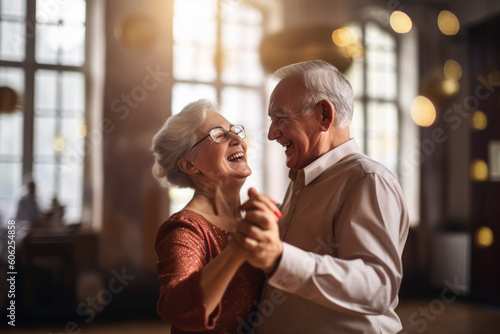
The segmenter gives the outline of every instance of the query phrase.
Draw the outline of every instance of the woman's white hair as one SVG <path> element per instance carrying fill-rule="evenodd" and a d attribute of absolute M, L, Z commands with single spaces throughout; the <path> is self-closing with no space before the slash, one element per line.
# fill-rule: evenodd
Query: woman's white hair
<path fill-rule="evenodd" d="M 337 119 L 337 127 L 342 128 L 349 126 L 352 118 L 354 97 L 352 88 L 346 77 L 334 66 L 322 60 L 316 60 L 292 64 L 284 67 L 278 70 L 274 73 L 274 77 L 281 80 L 289 77 L 296 76 L 302 77 L 304 83 L 306 88 L 306 93 L 301 107 L 303 116 L 308 115 L 319 101 L 324 100 L 329 100 L 335 108 L 335 115 Z"/>
<path fill-rule="evenodd" d="M 218 109 L 216 105 L 208 100 L 203 99 L 187 104 L 178 114 L 169 117 L 157 134 L 153 137 L 151 149 L 154 156 L 154 164 L 152 171 L 154 177 L 158 179 L 163 187 L 167 187 L 172 186 L 193 188 L 194 186 L 188 176 L 180 170 L 178 165 L 180 160 L 188 156 L 196 139 L 195 131 L 204 123 L 208 111 L 217 111 Z"/>

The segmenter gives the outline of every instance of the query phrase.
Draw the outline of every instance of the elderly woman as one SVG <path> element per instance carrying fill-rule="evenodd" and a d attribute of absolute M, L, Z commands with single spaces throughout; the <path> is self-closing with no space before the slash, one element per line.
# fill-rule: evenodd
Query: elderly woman
<path fill-rule="evenodd" d="M 240 206 L 240 189 L 251 172 L 246 160 L 245 132 L 243 126 L 231 124 L 216 111 L 216 107 L 207 100 L 200 100 L 187 105 L 180 113 L 169 118 L 153 139 L 152 149 L 155 160 L 153 174 L 162 184 L 193 188 L 195 192 L 193 197 L 183 210 L 174 214 L 160 226 L 156 241 L 156 251 L 159 258 L 157 267 L 161 286 L 157 309 L 160 316 L 172 326 L 172 333 L 184 333 L 194 331 L 202 331 L 206 333 L 235 333 L 243 328 L 247 330 L 251 327 L 247 322 L 257 303 L 264 279 L 263 273 L 245 262 L 244 253 L 228 239 L 238 219 L 241 219 Z"/>

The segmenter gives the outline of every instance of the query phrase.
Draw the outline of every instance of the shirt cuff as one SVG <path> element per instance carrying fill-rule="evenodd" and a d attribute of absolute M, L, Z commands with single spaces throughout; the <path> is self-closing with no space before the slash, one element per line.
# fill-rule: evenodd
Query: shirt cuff
<path fill-rule="evenodd" d="M 286 243 L 283 243 L 283 252 L 277 268 L 273 275 L 269 278 L 268 283 L 272 286 L 282 290 L 292 292 L 297 290 L 307 281 L 312 277 L 315 269 L 315 260 L 309 253 L 301 249 Z"/>

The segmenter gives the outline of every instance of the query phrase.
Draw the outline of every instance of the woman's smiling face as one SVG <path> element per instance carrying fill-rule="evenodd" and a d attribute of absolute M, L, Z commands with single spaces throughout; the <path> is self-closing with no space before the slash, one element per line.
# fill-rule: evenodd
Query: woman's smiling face
<path fill-rule="evenodd" d="M 219 183 L 222 181 L 228 181 L 236 179 L 244 182 L 246 178 L 252 173 L 247 163 L 247 158 L 246 154 L 247 148 L 246 144 L 241 137 L 236 134 L 229 132 L 229 139 L 224 142 L 220 143 L 215 142 L 210 136 L 204 139 L 193 148 L 195 151 L 192 159 L 190 159 L 200 172 L 214 182 Z M 207 136 L 211 130 L 217 127 L 221 127 L 227 131 L 230 130 L 232 125 L 221 115 L 217 112 L 213 111 L 209 111 L 206 116 L 206 120 L 196 132 L 198 141 Z"/>

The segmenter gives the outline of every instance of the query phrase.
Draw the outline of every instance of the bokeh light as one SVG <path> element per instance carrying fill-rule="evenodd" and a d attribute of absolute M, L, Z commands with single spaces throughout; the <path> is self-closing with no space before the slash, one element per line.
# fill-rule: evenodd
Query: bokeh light
<path fill-rule="evenodd" d="M 484 248 L 488 247 L 492 245 L 494 241 L 494 236 L 493 232 L 489 227 L 483 226 L 479 228 L 476 234 L 475 239 L 476 246 Z"/>
<path fill-rule="evenodd" d="M 459 92 L 460 86 L 458 82 L 454 80 L 445 79 L 442 83 L 442 91 L 447 95 L 451 96 Z"/>
<path fill-rule="evenodd" d="M 64 139 L 63 139 L 59 137 L 54 140 L 54 149 L 57 151 L 62 151 L 65 147 L 65 143 Z"/>
<path fill-rule="evenodd" d="M 474 113 L 472 117 L 472 128 L 479 131 L 483 130 L 487 127 L 488 123 L 486 114 L 479 110 L 475 112 Z"/>
<path fill-rule="evenodd" d="M 358 41 L 358 37 L 355 31 L 352 29 L 348 27 L 342 27 L 338 29 L 337 29 L 332 32 L 332 39 L 335 44 L 340 47 L 346 47 L 352 44 L 354 44 Z"/>
<path fill-rule="evenodd" d="M 433 124 L 436 118 L 436 110 L 432 102 L 427 98 L 423 96 L 417 96 L 412 103 L 411 108 L 411 115 L 414 122 L 418 125 L 423 127 L 427 127 Z"/>
<path fill-rule="evenodd" d="M 452 35 L 456 35 L 460 29 L 460 24 L 458 19 L 455 14 L 449 11 L 445 10 L 444 10 L 439 13 L 438 18 L 438 26 L 441 32 L 445 35 L 452 36 Z"/>
<path fill-rule="evenodd" d="M 390 24 L 393 30 L 397 33 L 398 33 L 402 34 L 407 33 L 411 30 L 412 26 L 412 22 L 410 18 L 406 13 L 399 11 L 395 11 L 391 14 L 390 19 Z"/>
<path fill-rule="evenodd" d="M 87 128 L 86 124 L 81 124 L 79 127 L 79 134 L 80 138 L 82 138 L 86 137 L 87 133 Z"/>
<path fill-rule="evenodd" d="M 479 159 L 475 159 L 471 164 L 470 167 L 470 176 L 473 181 L 478 182 L 483 182 L 488 180 L 488 167 L 487 163 L 483 160 Z"/>
<path fill-rule="evenodd" d="M 364 57 L 365 54 L 365 50 L 361 43 L 359 41 L 355 41 L 357 42 L 351 44 L 346 47 L 348 55 L 352 58 L 360 58 Z"/>
<path fill-rule="evenodd" d="M 450 80 L 454 80 L 457 81 L 461 78 L 462 74 L 462 69 L 459 63 L 452 59 L 450 59 L 445 62 L 444 69 L 443 69 L 445 77 Z"/>

